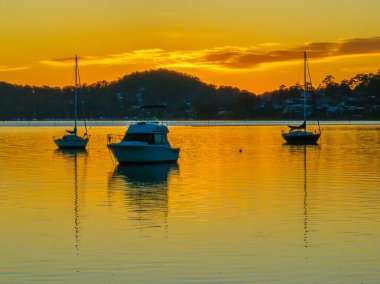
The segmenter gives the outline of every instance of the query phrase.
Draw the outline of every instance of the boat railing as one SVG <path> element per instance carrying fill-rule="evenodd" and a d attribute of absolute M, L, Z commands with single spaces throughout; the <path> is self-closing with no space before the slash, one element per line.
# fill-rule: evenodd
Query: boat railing
<path fill-rule="evenodd" d="M 107 134 L 107 140 L 108 144 L 113 143 L 117 143 L 121 142 L 124 137 L 124 135 L 114 134 Z"/>
<path fill-rule="evenodd" d="M 150 123 L 155 124 L 168 126 L 168 122 L 167 121 L 155 120 L 135 120 L 137 121 L 133 121 L 129 124 Z"/>

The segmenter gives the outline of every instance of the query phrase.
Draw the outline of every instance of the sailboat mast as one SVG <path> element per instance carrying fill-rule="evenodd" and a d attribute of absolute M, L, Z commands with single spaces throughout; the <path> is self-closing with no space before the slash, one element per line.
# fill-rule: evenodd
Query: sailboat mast
<path fill-rule="evenodd" d="M 306 50 L 304 53 L 304 114 L 305 130 L 306 130 L 306 105 L 307 89 L 307 77 L 306 79 L 307 73 L 307 59 Z"/>
<path fill-rule="evenodd" d="M 77 133 L 77 89 L 78 71 L 78 65 L 77 54 L 75 57 L 75 82 L 74 93 L 75 97 L 74 102 L 74 116 L 75 120 L 74 131 L 75 136 Z"/>

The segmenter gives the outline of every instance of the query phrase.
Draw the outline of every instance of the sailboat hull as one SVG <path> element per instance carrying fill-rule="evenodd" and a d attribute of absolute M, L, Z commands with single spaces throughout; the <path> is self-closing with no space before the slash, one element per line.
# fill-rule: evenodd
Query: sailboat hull
<path fill-rule="evenodd" d="M 71 148 L 82 149 L 86 148 L 88 142 L 88 138 L 84 138 L 74 135 L 66 135 L 59 139 L 54 139 L 55 144 L 60 148 L 62 149 Z"/>
<path fill-rule="evenodd" d="M 296 145 L 315 145 L 317 144 L 321 134 L 320 133 L 304 132 L 292 132 L 288 133 L 284 133 L 282 136 L 284 140 L 285 140 L 287 144 Z"/>

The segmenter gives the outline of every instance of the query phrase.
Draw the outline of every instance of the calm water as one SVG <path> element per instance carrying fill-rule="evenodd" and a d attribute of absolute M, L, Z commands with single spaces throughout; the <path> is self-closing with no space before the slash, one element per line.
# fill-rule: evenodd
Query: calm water
<path fill-rule="evenodd" d="M 93 127 L 90 131 L 92 136 L 87 152 L 74 153 L 57 151 L 51 137 L 63 134 L 63 127 L 0 127 L 0 283 L 380 283 L 380 126 L 336 126 L 325 126 L 320 146 L 283 146 L 280 134 L 284 126 L 259 126 L 171 127 L 170 139 L 173 146 L 182 147 L 178 165 L 115 166 L 105 145 L 107 133 L 124 133 L 125 127 Z"/>

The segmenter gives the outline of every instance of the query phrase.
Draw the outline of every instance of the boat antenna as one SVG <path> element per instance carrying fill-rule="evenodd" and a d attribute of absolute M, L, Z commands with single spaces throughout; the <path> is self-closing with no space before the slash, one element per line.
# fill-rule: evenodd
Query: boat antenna
<path fill-rule="evenodd" d="M 78 134 L 77 133 L 77 96 L 78 78 L 78 64 L 77 55 L 75 55 L 75 82 L 74 93 L 75 97 L 74 102 L 74 116 L 75 120 L 74 129 L 74 135 Z"/>

